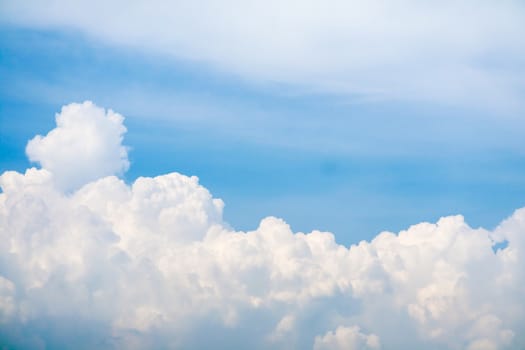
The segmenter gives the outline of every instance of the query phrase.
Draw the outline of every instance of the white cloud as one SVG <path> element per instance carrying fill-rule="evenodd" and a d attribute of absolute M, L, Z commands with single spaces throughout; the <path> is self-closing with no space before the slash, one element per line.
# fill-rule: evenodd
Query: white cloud
<path fill-rule="evenodd" d="M 270 217 L 263 219 L 256 231 L 236 232 L 222 220 L 223 201 L 214 198 L 195 178 L 174 173 L 151 178 L 139 178 L 129 186 L 115 176 L 101 177 L 68 194 L 53 185 L 55 175 L 48 170 L 32 168 L 24 173 L 6 172 L 0 176 L 0 320 L 0 338 L 3 344 L 15 348 L 74 347 L 97 348 L 317 348 L 341 346 L 399 349 L 514 349 L 525 347 L 525 338 L 521 331 L 525 321 L 523 297 L 525 290 L 525 208 L 518 210 L 493 231 L 470 228 L 460 216 L 442 218 L 437 224 L 421 223 L 397 234 L 383 232 L 372 240 L 347 247 L 337 244 L 332 234 L 326 232 L 296 233 L 281 219 Z M 52 138 L 59 149 L 78 141 L 74 137 Z M 110 145 L 120 145 L 122 133 L 115 132 L 104 135 Z M 73 131 L 87 122 L 81 118 L 71 118 Z M 507 240 L 507 247 L 494 252 L 493 244 Z M 81 146 L 76 156 L 83 157 Z M 101 122 L 102 133 L 107 125 Z"/>
<path fill-rule="evenodd" d="M 525 8 L 522 1 L 433 1 L 422 3 L 414 0 L 380 1 L 341 0 L 325 1 L 206 1 L 202 2 L 180 1 L 172 2 L 160 0 L 146 3 L 113 1 L 47 1 L 36 0 L 27 2 L 3 2 L 1 18 L 4 22 L 39 28 L 63 28 L 74 29 L 107 43 L 163 53 L 171 56 L 200 62 L 220 70 L 254 81 L 287 83 L 309 90 L 362 95 L 366 98 L 428 100 L 449 104 L 464 104 L 472 106 L 495 107 L 499 110 L 522 108 L 521 96 L 524 74 L 522 67 L 525 48 L 521 35 L 525 28 Z"/>
<path fill-rule="evenodd" d="M 315 337 L 314 350 L 365 350 L 380 349 L 381 347 L 379 339 L 375 334 L 367 335 L 361 332 L 359 326 L 345 327 L 340 326 L 333 332 L 329 332 L 322 336 Z"/>
<path fill-rule="evenodd" d="M 121 144 L 126 129 L 123 124 L 124 117 L 110 110 L 106 111 L 102 108 L 96 106 L 91 102 L 87 101 L 81 104 L 74 103 L 63 107 L 61 113 L 56 115 L 56 121 L 57 127 L 44 136 L 39 135 L 35 137 L 27 144 L 26 153 L 31 161 L 40 163 L 42 167 L 52 173 L 56 183 L 60 188 L 68 190 L 77 188 L 81 185 L 101 177 L 121 173 L 128 169 L 127 149 Z"/>

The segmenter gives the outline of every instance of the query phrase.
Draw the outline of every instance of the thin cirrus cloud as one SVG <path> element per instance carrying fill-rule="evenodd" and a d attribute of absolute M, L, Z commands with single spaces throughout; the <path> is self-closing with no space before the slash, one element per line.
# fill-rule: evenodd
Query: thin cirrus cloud
<path fill-rule="evenodd" d="M 38 152 L 41 169 L 32 168 L 23 173 L 8 171 L 0 175 L 0 257 L 0 334 L 2 344 L 15 348 L 155 348 L 410 349 L 517 349 L 525 346 L 522 327 L 525 320 L 523 298 L 524 293 L 525 209 L 519 209 L 492 231 L 468 227 L 461 216 L 444 217 L 436 223 L 420 223 L 398 233 L 383 232 L 370 241 L 364 241 L 347 247 L 337 244 L 333 234 L 326 232 L 295 233 L 283 220 L 273 217 L 264 218 L 255 231 L 238 232 L 222 220 L 223 202 L 198 183 L 198 178 L 175 173 L 152 177 L 140 177 L 129 185 L 108 172 L 119 173 L 127 163 L 126 153 L 122 153 L 123 117 L 86 102 L 65 106 L 57 117 L 57 127 L 38 142 L 52 142 L 57 149 L 72 149 L 80 160 L 90 156 L 88 148 L 77 147 L 77 129 L 92 119 L 99 143 L 113 145 L 116 156 L 109 159 L 93 157 L 91 177 L 84 177 L 84 170 L 74 162 L 70 164 L 54 152 Z M 55 180 L 77 178 L 82 182 L 64 182 Z"/>
<path fill-rule="evenodd" d="M 523 60 L 525 48 L 521 33 L 525 30 L 525 8 L 522 1 L 431 1 L 423 3 L 410 0 L 386 1 L 293 1 L 285 2 L 233 1 L 178 2 L 160 1 L 149 2 L 95 1 L 35 1 L 25 2 L 3 2 L 1 20 L 6 23 L 36 28 L 75 30 L 108 43 L 196 62 L 256 83 L 274 82 L 288 84 L 302 90 L 343 94 L 359 99 L 418 100 L 495 110 L 499 113 L 523 111 L 520 96 L 524 88 Z"/>

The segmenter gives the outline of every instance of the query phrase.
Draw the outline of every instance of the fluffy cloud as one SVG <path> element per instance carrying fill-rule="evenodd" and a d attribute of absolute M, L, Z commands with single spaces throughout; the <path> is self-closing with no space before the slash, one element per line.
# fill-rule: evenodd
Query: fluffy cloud
<path fill-rule="evenodd" d="M 497 109 L 523 107 L 521 100 L 524 72 L 521 68 L 525 51 L 521 34 L 525 29 L 525 9 L 523 1 L 428 1 L 424 3 L 413 0 L 380 1 L 376 0 L 282 1 L 179 1 L 173 2 L 161 0 L 146 3 L 114 1 L 50 1 L 34 0 L 22 2 L 2 2 L 0 19 L 8 23 L 39 28 L 70 28 L 111 44 L 158 52 L 179 58 L 197 61 L 250 80 L 289 83 L 303 88 L 354 95 L 363 95 L 367 98 L 420 99 L 477 106 L 496 105 Z"/>
<path fill-rule="evenodd" d="M 366 350 L 379 349 L 381 348 L 379 338 L 375 335 L 369 335 L 363 334 L 357 326 L 351 327 L 338 327 L 335 332 L 329 332 L 322 337 L 319 336 L 315 338 L 314 350 Z"/>
<path fill-rule="evenodd" d="M 61 113 L 56 115 L 56 121 L 57 127 L 45 136 L 38 135 L 27 144 L 26 153 L 31 161 L 40 163 L 43 168 L 53 173 L 56 184 L 63 189 L 69 190 L 101 177 L 121 173 L 129 167 L 127 156 L 127 149 L 120 143 L 126 130 L 123 124 L 124 118 L 111 110 L 107 111 L 88 101 L 81 104 L 71 104 L 63 107 Z"/>
<path fill-rule="evenodd" d="M 223 201 L 214 198 L 195 178 L 173 173 L 151 178 L 138 178 L 131 186 L 114 176 L 100 177 L 71 192 L 65 192 L 54 184 L 55 179 L 70 171 L 65 161 L 51 169 L 28 169 L 25 173 L 5 172 L 0 178 L 0 340 L 9 348 L 252 348 L 379 349 L 515 349 L 525 347 L 525 338 L 521 330 L 525 321 L 523 296 L 525 292 L 525 209 L 520 209 L 492 231 L 470 228 L 460 216 L 442 218 L 435 224 L 421 223 L 397 234 L 384 232 L 372 240 L 347 247 L 337 244 L 332 234 L 327 232 L 294 233 L 283 220 L 272 217 L 264 218 L 256 230 L 248 232 L 234 231 L 222 218 Z M 51 139 L 66 149 L 84 124 L 93 125 L 82 118 L 72 118 L 70 128 L 58 128 L 62 136 Z M 101 123 L 100 141 L 119 150 L 122 132 L 104 132 L 105 124 Z M 95 113 L 85 117 L 96 119 L 102 116 Z"/>

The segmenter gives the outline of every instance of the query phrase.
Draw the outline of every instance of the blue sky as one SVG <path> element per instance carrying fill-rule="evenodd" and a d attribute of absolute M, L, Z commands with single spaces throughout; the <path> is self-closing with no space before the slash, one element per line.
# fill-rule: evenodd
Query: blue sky
<path fill-rule="evenodd" d="M 523 111 L 495 110 L 478 106 L 460 106 L 444 102 L 378 100 L 337 93 L 308 91 L 286 83 L 257 83 L 213 68 L 208 65 L 111 45 L 92 39 L 75 30 L 35 29 L 3 24 L 1 31 L 1 74 L 3 78 L 0 99 L 2 157 L 1 170 L 15 169 L 20 171 L 29 166 L 24 151 L 26 141 L 36 133 L 45 134 L 54 123 L 54 115 L 64 103 L 89 100 L 124 114 L 128 130 L 124 143 L 130 146 L 131 168 L 125 176 L 129 182 L 141 175 L 156 175 L 174 171 L 198 176 L 203 184 L 226 202 L 225 217 L 236 229 L 253 229 L 254 224 L 267 215 L 283 216 L 296 230 L 307 231 L 313 228 L 335 232 L 338 241 L 347 244 L 370 238 L 383 230 L 397 231 L 419 221 L 433 221 L 442 216 L 462 213 L 473 226 L 492 227 L 522 204 L 525 196 L 525 160 L 522 137 L 524 128 Z"/>
<path fill-rule="evenodd" d="M 371 350 L 425 349 L 512 350 L 525 348 L 525 268 L 525 3 L 521 0 L 492 1 L 450 0 L 300 0 L 106 1 L 26 0 L 0 3 L 0 347 L 21 349 L 82 348 L 256 349 Z"/>

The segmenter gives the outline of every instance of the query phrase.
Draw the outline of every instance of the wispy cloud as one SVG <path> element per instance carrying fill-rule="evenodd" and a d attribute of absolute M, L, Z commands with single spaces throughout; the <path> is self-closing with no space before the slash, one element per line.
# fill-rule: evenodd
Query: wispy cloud
<path fill-rule="evenodd" d="M 280 2 L 234 1 L 176 2 L 160 1 L 141 3 L 91 1 L 87 2 L 37 1 L 26 2 L 3 2 L 1 18 L 3 22 L 38 28 L 62 28 L 79 31 L 104 42 L 197 62 L 254 82 L 277 82 L 289 84 L 301 89 L 359 95 L 366 99 L 422 100 L 454 105 L 481 106 L 498 110 L 523 111 L 520 97 L 524 89 L 523 59 L 525 50 L 521 34 L 524 30 L 525 10 L 522 1 L 434 1 L 422 3 L 415 1 L 304 1 Z"/>

